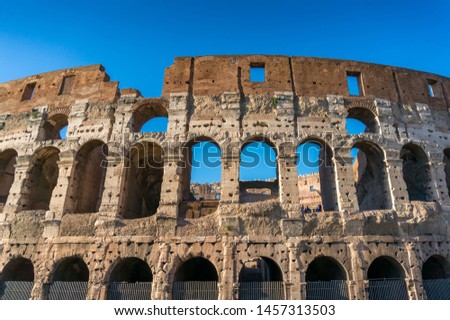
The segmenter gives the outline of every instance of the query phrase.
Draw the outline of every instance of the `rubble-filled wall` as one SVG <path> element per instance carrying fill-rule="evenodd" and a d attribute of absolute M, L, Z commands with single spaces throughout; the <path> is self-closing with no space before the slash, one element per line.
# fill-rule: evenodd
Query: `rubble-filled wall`
<path fill-rule="evenodd" d="M 254 268 L 276 268 L 277 272 L 257 276 L 281 281 L 283 294 L 286 299 L 307 299 L 307 283 L 318 277 L 315 271 L 331 262 L 341 271 L 336 277 L 347 282 L 349 299 L 368 299 L 369 281 L 380 274 L 382 264 L 391 263 L 405 280 L 407 298 L 426 299 L 422 278 L 431 258 L 447 266 L 450 260 L 450 223 L 449 172 L 450 136 L 449 132 L 450 79 L 433 74 L 387 66 L 349 61 L 298 57 L 250 55 L 242 56 L 176 57 L 174 64 L 166 69 L 162 98 L 145 98 L 135 89 L 118 89 L 118 82 L 110 82 L 102 66 L 97 65 L 51 72 L 0 84 L 0 280 L 23 279 L 33 281 L 31 299 L 50 298 L 52 282 L 73 280 L 87 283 L 87 299 L 106 299 L 111 282 L 129 279 L 116 271 L 145 273 L 144 281 L 151 282 L 151 299 L 173 299 L 175 283 L 190 278 L 190 267 L 201 265 L 206 280 L 218 281 L 218 299 L 238 299 L 241 279 L 251 279 Z M 197 141 L 212 141 L 221 149 L 222 173 L 219 196 L 212 199 L 189 199 L 189 148 Z M 314 142 L 322 147 L 318 186 L 323 210 L 307 212 L 301 208 L 304 191 L 299 185 L 296 164 L 296 148 L 304 142 Z M 267 142 L 277 155 L 277 178 L 269 184 L 239 181 L 240 153 L 244 145 L 252 141 Z M 349 150 L 355 145 L 366 154 L 370 170 L 360 174 L 365 182 L 356 184 Z M 145 121 L 158 116 L 169 117 L 168 132 L 139 132 Z M 366 132 L 350 136 L 344 127 L 347 116 L 366 123 Z M 349 94 L 347 76 L 357 77 L 359 94 Z M 249 75 L 252 68 L 264 69 L 264 79 L 253 82 Z M 257 195 L 270 191 L 270 197 L 252 197 L 250 202 L 242 192 L 242 185 Z M 370 187 L 380 191 L 375 201 L 363 200 Z M 68 124 L 67 140 L 59 138 L 59 129 Z M 11 270 L 25 270 L 20 277 Z"/>

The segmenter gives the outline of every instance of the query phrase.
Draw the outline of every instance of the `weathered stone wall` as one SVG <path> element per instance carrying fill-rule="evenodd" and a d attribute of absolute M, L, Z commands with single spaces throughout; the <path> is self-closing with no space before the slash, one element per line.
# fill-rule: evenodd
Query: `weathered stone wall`
<path fill-rule="evenodd" d="M 148 263 L 153 275 L 152 299 L 170 299 L 176 272 L 182 263 L 193 257 L 204 257 L 213 264 L 218 274 L 220 299 L 236 298 L 240 270 L 246 262 L 258 257 L 271 258 L 281 270 L 287 299 L 305 299 L 306 268 L 319 256 L 333 257 L 345 269 L 352 299 L 366 299 L 368 266 L 379 256 L 389 256 L 403 267 L 410 299 L 423 299 L 422 266 L 429 257 L 438 255 L 450 261 L 450 202 L 445 165 L 444 150 L 450 147 L 449 115 L 450 79 L 432 74 L 392 67 L 347 61 L 283 56 L 218 56 L 214 57 L 178 58 L 166 71 L 162 98 L 146 99 L 133 89 L 118 91 L 116 83 L 109 81 L 101 66 L 81 67 L 34 76 L 0 85 L 0 146 L 1 172 L 7 169 L 12 149 L 17 153 L 13 180 L 0 217 L 0 274 L 6 265 L 16 257 L 25 257 L 33 263 L 35 278 L 32 299 L 44 299 L 56 268 L 62 259 L 77 256 L 84 261 L 89 271 L 89 299 L 105 299 L 110 274 L 119 261 L 129 257 L 137 257 Z M 215 208 L 203 203 L 187 204 L 184 195 L 189 188 L 184 150 L 193 141 L 214 141 L 222 150 L 222 175 L 220 200 Z M 239 162 L 241 147 L 251 141 L 265 141 L 275 149 L 277 156 L 277 197 L 248 202 L 240 196 Z M 129 220 L 126 214 L 132 197 L 131 150 L 139 144 L 149 144 L 160 146 L 164 170 L 162 181 L 148 180 L 146 186 L 162 185 L 157 211 Z M 328 161 L 326 187 L 320 191 L 334 210 L 306 213 L 301 210 L 302 189 L 298 186 L 295 148 L 306 141 L 316 142 L 332 152 Z M 385 210 L 360 210 L 349 150 L 357 143 L 375 154 L 385 200 Z M 402 170 L 402 148 L 409 143 L 423 150 L 427 160 L 423 165 L 425 201 L 410 201 Z M 30 197 L 39 186 L 34 169 L 43 151 L 59 150 L 57 162 L 58 173 L 53 172 L 51 197 L 44 210 L 29 209 Z M 69 127 L 67 140 L 43 138 L 42 129 L 48 119 L 57 114 L 65 114 Z M 169 117 L 168 131 L 164 133 L 136 133 L 146 118 L 165 114 Z M 349 135 L 345 128 L 345 120 L 348 114 L 362 115 L 363 120 L 377 125 L 360 135 Z M 346 72 L 360 73 L 362 95 L 353 97 L 347 93 Z M 251 82 L 248 72 L 252 64 L 265 67 L 266 82 Z M 59 94 L 63 75 L 75 75 L 71 93 Z M 34 96 L 21 102 L 23 89 L 29 82 L 36 82 Z M 208 214 L 185 215 L 188 206 L 207 207 Z M 437 89 L 434 97 L 429 96 L 427 85 L 431 81 Z M 89 195 L 82 196 L 89 186 Z M 369 112 L 353 113 L 357 109 Z M 368 113 L 374 118 L 364 119 Z"/>

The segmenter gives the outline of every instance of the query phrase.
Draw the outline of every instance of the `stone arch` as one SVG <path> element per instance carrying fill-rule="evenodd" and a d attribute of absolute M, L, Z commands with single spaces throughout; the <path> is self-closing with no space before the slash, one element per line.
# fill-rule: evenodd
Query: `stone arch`
<path fill-rule="evenodd" d="M 63 128 L 68 126 L 68 115 L 61 113 L 56 113 L 49 116 L 47 120 L 43 123 L 40 134 L 41 140 L 51 140 L 62 139 L 60 133 Z"/>
<path fill-rule="evenodd" d="M 5 205 L 12 185 L 14 181 L 15 173 L 15 167 L 17 156 L 17 152 L 13 149 L 8 149 L 0 152 L 0 209 L 0 213 L 3 209 L 4 204 Z"/>
<path fill-rule="evenodd" d="M 218 206 L 219 201 L 214 196 L 221 192 L 221 176 L 220 181 L 192 182 L 192 170 L 203 166 L 204 176 L 214 175 L 218 165 L 222 175 L 222 150 L 220 145 L 213 139 L 207 136 L 200 136 L 192 139 L 185 144 L 182 148 L 183 159 L 182 166 L 183 173 L 181 181 L 182 201 L 180 204 L 180 216 L 188 218 L 199 218 L 210 214 L 216 211 Z M 208 147 L 208 151 L 212 147 L 218 151 L 218 154 L 214 155 L 207 153 L 207 157 L 203 157 L 199 163 L 194 163 L 194 150 L 197 146 L 203 148 Z M 193 202 L 200 202 L 200 204 L 193 204 Z"/>
<path fill-rule="evenodd" d="M 168 109 L 166 104 L 163 100 L 159 99 L 149 98 L 151 99 L 144 99 L 139 102 L 133 106 L 133 112 L 131 120 L 131 132 L 139 132 L 142 128 L 145 123 L 151 120 L 159 117 L 164 118 L 168 118 Z"/>
<path fill-rule="evenodd" d="M 450 264 L 447 259 L 440 255 L 433 255 L 424 262 L 422 266 L 422 277 L 423 285 L 426 297 L 429 300 L 450 300 Z"/>
<path fill-rule="evenodd" d="M 164 152 L 161 146 L 153 142 L 143 141 L 135 142 L 129 149 L 128 154 L 125 164 L 127 170 L 123 184 L 123 205 L 121 210 L 123 218 L 128 219 L 141 218 L 150 216 L 156 213 L 158 208 L 161 194 L 161 189 L 164 171 Z"/>
<path fill-rule="evenodd" d="M 87 294 L 89 277 L 89 270 L 86 264 L 80 256 L 71 256 L 60 259 L 55 265 L 51 275 L 51 282 L 48 289 L 48 300 L 84 300 Z"/>
<path fill-rule="evenodd" d="M 335 259 L 329 256 L 318 256 L 308 266 L 305 276 L 306 286 L 306 300 L 348 300 L 348 290 L 346 281 L 347 279 L 347 272 L 342 264 L 341 264 Z"/>
<path fill-rule="evenodd" d="M 379 133 L 380 127 L 378 122 L 377 115 L 375 111 L 371 109 L 363 107 L 355 107 L 348 109 L 348 113 L 346 119 L 355 119 L 363 123 L 366 127 L 365 133 Z"/>
<path fill-rule="evenodd" d="M 106 174 L 108 149 L 107 145 L 102 140 L 90 140 L 81 147 L 76 154 L 75 159 L 75 163 L 72 175 L 71 193 L 68 195 L 71 203 L 71 211 L 75 213 L 89 213 L 98 212 L 101 202 L 104 186 L 104 182 Z"/>
<path fill-rule="evenodd" d="M 355 182 L 356 193 L 359 207 L 361 211 L 372 210 L 388 209 L 392 207 L 390 191 L 389 177 L 385 160 L 384 153 L 380 147 L 374 143 L 369 141 L 361 140 L 354 143 L 353 148 L 359 150 L 357 154 L 355 162 L 353 164 L 353 174 Z"/>
<path fill-rule="evenodd" d="M 278 199 L 279 195 L 279 172 L 278 157 L 279 151 L 276 145 L 268 137 L 261 135 L 256 135 L 248 138 L 242 143 L 240 153 L 239 178 L 240 200 L 242 202 L 254 202 L 272 199 Z M 269 178 L 265 177 L 261 178 L 252 177 L 251 179 L 245 179 L 243 173 L 248 167 L 253 173 L 258 166 L 260 167 L 259 171 L 270 172 L 274 171 L 274 174 L 271 173 Z M 275 163 L 272 162 L 271 156 L 275 157 Z M 250 150 L 250 148 L 261 149 L 259 150 Z M 250 158 L 250 161 L 245 161 L 245 158 Z"/>
<path fill-rule="evenodd" d="M 318 166 L 319 182 L 320 190 L 317 190 L 315 185 L 311 193 L 319 193 L 321 202 L 316 208 L 326 211 L 332 211 L 337 210 L 337 201 L 336 188 L 333 150 L 327 142 L 320 138 L 310 136 L 301 141 L 297 148 L 297 153 L 301 147 L 307 143 L 316 145 L 319 149 Z M 300 204 L 305 208 L 309 206 L 308 201 Z M 308 165 L 312 165 L 312 159 L 307 159 Z M 298 158 L 297 166 L 300 166 L 300 155 Z M 300 199 L 302 198 L 302 194 L 300 191 Z"/>
<path fill-rule="evenodd" d="M 34 268 L 33 264 L 29 259 L 19 256 L 10 260 L 4 267 L 0 275 L 0 300 L 26 300 L 30 298 L 32 289 L 34 284 Z"/>
<path fill-rule="evenodd" d="M 57 183 L 59 172 L 58 162 L 60 150 L 54 147 L 44 147 L 39 149 L 35 152 L 30 166 L 31 168 L 28 175 L 27 191 L 22 195 L 21 202 L 21 210 L 48 210 L 53 191 Z"/>
<path fill-rule="evenodd" d="M 431 167 L 427 156 L 423 149 L 417 145 L 412 143 L 408 143 L 403 146 L 400 153 L 400 157 L 403 161 L 402 171 L 403 173 L 403 178 L 406 184 L 410 201 L 429 201 L 433 200 L 434 195 L 432 186 Z"/>
<path fill-rule="evenodd" d="M 373 260 L 368 269 L 367 274 L 369 282 L 368 298 L 371 300 L 408 300 L 408 295 L 405 280 L 404 280 L 406 272 L 402 265 L 395 259 L 389 256 L 380 256 Z"/>
<path fill-rule="evenodd" d="M 196 300 L 200 299 L 209 300 L 216 300 L 218 297 L 218 290 L 217 285 L 219 278 L 219 276 L 216 268 L 212 262 L 205 258 L 197 256 L 198 257 L 193 257 L 181 263 L 175 271 L 172 293 L 172 300 Z"/>

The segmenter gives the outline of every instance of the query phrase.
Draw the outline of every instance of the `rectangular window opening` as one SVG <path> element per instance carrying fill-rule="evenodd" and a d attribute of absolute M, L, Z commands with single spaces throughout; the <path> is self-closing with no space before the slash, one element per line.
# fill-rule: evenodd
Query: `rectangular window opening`
<path fill-rule="evenodd" d="M 437 85 L 437 81 L 433 80 L 428 80 L 428 91 L 429 97 L 436 97 L 437 89 L 436 91 Z"/>
<path fill-rule="evenodd" d="M 251 63 L 250 66 L 250 81 L 253 82 L 265 82 L 265 64 L 263 63 Z"/>
<path fill-rule="evenodd" d="M 36 82 L 32 83 L 28 83 L 25 87 L 23 91 L 22 97 L 21 101 L 30 100 L 31 100 L 34 94 L 36 83 Z"/>
<path fill-rule="evenodd" d="M 348 92 L 350 96 L 360 96 L 362 95 L 361 88 L 361 73 L 349 72 L 348 71 L 347 76 Z"/>
<path fill-rule="evenodd" d="M 64 76 L 63 80 L 62 81 L 59 93 L 59 95 L 66 95 L 71 93 L 73 87 L 75 76 L 71 75 L 69 76 Z"/>

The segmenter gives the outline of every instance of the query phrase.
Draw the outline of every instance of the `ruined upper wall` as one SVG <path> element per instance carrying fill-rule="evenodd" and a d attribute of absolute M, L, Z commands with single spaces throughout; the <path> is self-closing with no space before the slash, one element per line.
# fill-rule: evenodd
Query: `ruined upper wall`
<path fill-rule="evenodd" d="M 348 73 L 360 73 L 361 79 L 362 96 L 369 98 L 375 97 L 405 104 L 426 103 L 433 109 L 443 110 L 450 107 L 450 79 L 434 74 L 389 66 L 343 60 L 301 57 L 257 55 L 238 55 L 234 56 L 218 56 L 184 57 L 176 58 L 174 64 L 166 69 L 163 92 L 163 96 L 168 97 L 170 93 L 189 92 L 195 95 L 219 95 L 225 92 L 239 92 L 243 94 L 272 94 L 278 91 L 292 91 L 298 96 L 324 96 L 331 94 L 349 96 L 346 77 Z M 265 65 L 265 82 L 250 82 L 250 67 L 255 65 Z M 429 97 L 428 86 L 429 81 L 435 82 L 435 97 Z"/>
<path fill-rule="evenodd" d="M 90 66 L 66 69 L 39 74 L 0 84 L 0 114 L 25 112 L 37 107 L 46 106 L 50 109 L 72 105 L 76 100 L 88 98 L 90 102 L 113 102 L 118 95 L 118 82 L 109 82 L 109 76 L 106 74 L 102 65 L 90 65 Z M 35 83 L 31 98 L 25 96 L 26 94 L 27 86 L 33 86 Z M 66 78 L 65 88 L 62 89 L 65 76 Z"/>

